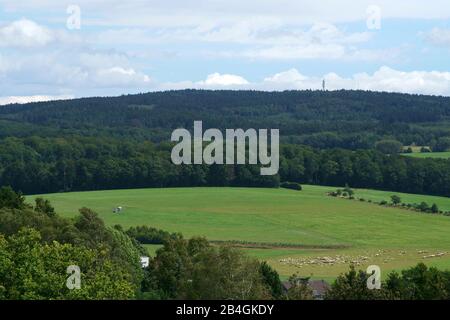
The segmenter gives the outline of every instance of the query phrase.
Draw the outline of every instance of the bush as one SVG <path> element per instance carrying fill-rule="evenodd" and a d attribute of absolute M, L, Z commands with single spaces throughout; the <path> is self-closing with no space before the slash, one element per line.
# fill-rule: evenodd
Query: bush
<path fill-rule="evenodd" d="M 23 195 L 19 192 L 16 193 L 11 187 L 7 186 L 4 186 L 0 188 L 0 208 L 5 208 L 3 207 L 14 209 L 21 209 L 25 208 L 25 199 Z"/>
<path fill-rule="evenodd" d="M 425 202 L 421 202 L 417 207 L 417 209 L 423 212 L 428 212 L 430 209 L 429 205 Z"/>
<path fill-rule="evenodd" d="M 431 208 L 431 212 L 436 214 L 439 213 L 439 209 L 437 205 L 434 203 Z"/>
<path fill-rule="evenodd" d="M 392 195 L 391 197 L 391 201 L 393 205 L 397 205 L 401 203 L 401 199 L 400 197 L 396 195 Z"/>
<path fill-rule="evenodd" d="M 166 231 L 146 226 L 138 226 L 129 228 L 126 232 L 127 235 L 142 244 L 163 244 L 167 241 L 171 239 L 176 240 L 174 239 L 182 238 L 181 234 L 173 233 L 172 234 Z"/>
<path fill-rule="evenodd" d="M 284 182 L 280 184 L 280 187 L 288 189 L 300 191 L 302 190 L 302 186 L 298 183 L 292 182 Z"/>

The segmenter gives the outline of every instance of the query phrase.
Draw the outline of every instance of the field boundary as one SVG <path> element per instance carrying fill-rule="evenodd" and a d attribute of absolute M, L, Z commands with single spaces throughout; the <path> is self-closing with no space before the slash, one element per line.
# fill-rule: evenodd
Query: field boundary
<path fill-rule="evenodd" d="M 344 249 L 351 248 L 351 245 L 342 244 L 330 245 L 310 245 L 306 244 L 284 243 L 257 242 L 250 242 L 235 240 L 210 240 L 209 243 L 215 244 L 242 248 L 265 249 L 274 249 L 278 248 L 293 249 Z"/>

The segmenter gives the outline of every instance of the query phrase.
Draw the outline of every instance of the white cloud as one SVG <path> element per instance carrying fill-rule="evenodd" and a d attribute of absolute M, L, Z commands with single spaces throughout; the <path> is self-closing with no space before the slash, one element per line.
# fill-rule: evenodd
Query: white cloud
<path fill-rule="evenodd" d="M 294 68 L 287 71 L 281 72 L 269 77 L 265 78 L 264 81 L 268 83 L 278 83 L 276 84 L 293 83 L 305 81 L 309 78 L 299 73 L 297 69 Z"/>
<path fill-rule="evenodd" d="M 15 21 L 10 24 L 0 28 L 0 46 L 11 47 L 27 47 L 44 46 L 54 40 L 54 36 L 50 30 L 46 28 L 41 26 L 30 20 L 24 19 L 20 19 L 22 20 Z"/>
<path fill-rule="evenodd" d="M 0 28 L 0 46 L 6 46 L 8 50 L 0 55 L 0 80 L 2 80 L 2 93 L 21 97 L 25 89 L 30 96 L 43 91 L 47 93 L 56 94 L 60 92 L 77 92 L 81 95 L 88 90 L 107 88 L 136 88 L 136 90 L 149 90 L 148 85 L 151 81 L 150 77 L 137 69 L 126 55 L 115 50 L 96 50 L 82 42 L 78 36 L 73 36 L 63 30 L 50 30 L 30 20 L 22 19 L 11 23 L 4 27 Z M 32 47 L 33 50 L 23 51 L 23 47 Z M 54 46 L 48 47 L 51 42 Z"/>
<path fill-rule="evenodd" d="M 356 74 L 351 77 L 342 77 L 335 73 L 329 73 L 321 77 L 308 77 L 301 74 L 295 69 L 289 70 L 264 79 L 263 83 L 257 84 L 256 87 L 267 90 L 306 89 L 321 89 L 323 79 L 325 79 L 327 89 L 331 90 L 348 89 L 357 89 L 373 91 L 399 92 L 417 94 L 445 95 L 450 96 L 450 72 L 426 71 L 419 71 L 403 72 L 384 66 L 372 74 L 362 73 Z"/>
<path fill-rule="evenodd" d="M 3 105 L 17 103 L 21 104 L 33 102 L 39 102 L 57 100 L 62 100 L 71 99 L 74 97 L 71 95 L 61 95 L 57 96 L 45 95 L 35 95 L 33 96 L 16 96 L 0 97 L 0 105 Z"/>
<path fill-rule="evenodd" d="M 372 75 L 369 75 L 365 73 L 353 76 L 353 82 L 356 80 L 361 89 L 369 90 L 410 93 L 424 94 L 441 95 L 450 95 L 450 72 L 426 71 L 416 71 L 406 72 L 400 71 L 387 67 L 382 67 Z"/>
<path fill-rule="evenodd" d="M 422 33 L 421 36 L 428 42 L 434 45 L 441 46 L 450 46 L 450 29 L 435 28 L 430 31 L 425 33 Z"/>
<path fill-rule="evenodd" d="M 315 23 L 310 27 L 306 29 L 297 25 L 287 26 L 278 21 L 268 21 L 255 18 L 246 20 L 230 24 L 221 25 L 213 24 L 201 27 L 170 28 L 154 30 L 130 29 L 117 29 L 104 31 L 92 37 L 91 42 L 112 44 L 118 42 L 127 44 L 184 43 L 225 43 L 239 46 L 227 51 L 207 51 L 207 56 L 218 57 L 242 57 L 254 59 L 308 59 L 319 58 L 336 59 L 351 56 L 352 52 L 356 50 L 353 46 L 367 42 L 373 37 L 373 33 L 367 31 L 350 33 L 344 32 L 331 23 Z M 380 56 L 372 53 L 371 57 Z M 375 50 L 366 50 L 371 52 Z"/>
<path fill-rule="evenodd" d="M 315 23 L 310 28 L 305 30 L 297 28 L 292 28 L 288 30 L 279 26 L 273 26 L 273 28 L 265 30 L 249 30 L 247 22 L 242 30 L 237 29 L 230 33 L 222 33 L 220 29 L 200 38 L 209 41 L 213 39 L 216 41 L 228 41 L 238 43 L 244 43 L 250 48 L 237 48 L 232 50 L 215 52 L 211 51 L 207 52 L 208 57 L 241 58 L 268 60 L 275 60 L 334 59 L 360 61 L 378 61 L 391 62 L 396 60 L 400 56 L 403 51 L 401 45 L 399 48 L 377 49 L 359 49 L 356 45 L 368 42 L 373 37 L 373 33 L 369 32 L 358 32 L 350 33 L 344 32 L 332 24 L 324 23 Z"/>
<path fill-rule="evenodd" d="M 208 75 L 206 80 L 198 82 L 197 81 L 197 85 L 202 86 L 208 87 L 213 86 L 237 86 L 246 85 L 250 83 L 243 77 L 237 75 L 227 74 L 214 73 L 209 75 Z"/>
<path fill-rule="evenodd" d="M 450 72 L 426 71 L 414 71 L 408 72 L 400 71 L 384 66 L 372 74 L 362 73 L 355 74 L 350 77 L 343 77 L 335 73 L 329 73 L 320 77 L 314 76 L 307 76 L 301 73 L 295 68 L 266 77 L 260 82 L 249 82 L 240 76 L 233 75 L 231 79 L 240 79 L 240 81 L 202 81 L 196 82 L 186 81 L 174 83 L 170 83 L 156 84 L 155 90 L 183 89 L 187 88 L 206 89 L 247 89 L 269 91 L 296 90 L 322 90 L 322 81 L 325 79 L 327 90 L 341 90 L 339 89 L 378 91 L 450 96 Z M 224 79 L 221 75 L 217 73 L 209 76 L 207 79 Z"/>
<path fill-rule="evenodd" d="M 96 70 L 95 74 L 93 75 L 92 80 L 96 82 L 99 85 L 107 87 L 120 87 L 139 86 L 144 85 L 150 83 L 150 77 L 142 73 L 137 73 L 134 69 L 130 68 L 124 68 L 116 66 L 111 68 L 103 69 Z"/>

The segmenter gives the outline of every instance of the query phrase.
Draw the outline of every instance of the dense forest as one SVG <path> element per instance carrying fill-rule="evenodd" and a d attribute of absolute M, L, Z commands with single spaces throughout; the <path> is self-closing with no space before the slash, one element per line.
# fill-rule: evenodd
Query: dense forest
<path fill-rule="evenodd" d="M 356 91 L 296 91 L 274 92 L 184 90 L 141 94 L 109 98 L 90 98 L 6 106 L 0 107 L 0 185 L 8 185 L 26 194 L 86 190 L 151 187 L 224 186 L 276 187 L 282 182 L 360 187 L 406 192 L 450 196 L 450 160 L 408 158 L 382 150 L 391 146 L 415 144 L 428 146 L 435 150 L 445 150 L 450 147 L 450 98 Z M 206 165 L 176 166 L 171 163 L 170 156 L 172 145 L 169 141 L 172 129 L 182 127 L 192 130 L 193 120 L 202 120 L 204 128 L 279 128 L 282 142 L 279 174 L 275 176 L 260 176 L 258 167 L 249 165 L 229 166 Z"/>
<path fill-rule="evenodd" d="M 353 187 L 359 187 L 390 190 L 395 191 L 450 196 L 450 160 L 440 159 L 419 159 L 397 155 L 387 155 L 375 150 L 363 150 L 353 151 L 342 149 L 332 149 L 320 150 L 305 146 L 289 145 L 282 145 L 280 151 L 280 167 L 279 174 L 275 176 L 261 176 L 257 165 L 183 165 L 179 166 L 172 164 L 170 157 L 172 144 L 168 143 L 134 142 L 102 137 L 90 137 L 44 138 L 34 136 L 26 138 L 6 138 L 0 141 L 0 181 L 2 185 L 8 185 L 27 194 L 32 194 L 84 190 L 155 187 L 217 186 L 278 187 L 281 181 L 337 186 L 348 184 Z"/>
<path fill-rule="evenodd" d="M 0 108 L 0 137 L 13 136 L 29 136 L 35 134 L 49 136 L 59 136 L 63 133 L 76 134 L 87 136 L 113 136 L 118 138 L 158 142 L 168 140 L 173 129 L 181 127 L 191 128 L 194 120 L 202 120 L 205 127 L 222 129 L 229 128 L 280 128 L 282 142 L 307 145 L 318 148 L 371 149 L 378 140 L 389 138 L 398 140 L 405 145 L 415 144 L 420 145 L 435 146 L 441 138 L 450 136 L 450 98 L 440 97 L 359 91 L 295 91 L 275 92 L 183 90 L 179 91 L 158 92 L 116 97 L 90 98 L 5 106 Z"/>

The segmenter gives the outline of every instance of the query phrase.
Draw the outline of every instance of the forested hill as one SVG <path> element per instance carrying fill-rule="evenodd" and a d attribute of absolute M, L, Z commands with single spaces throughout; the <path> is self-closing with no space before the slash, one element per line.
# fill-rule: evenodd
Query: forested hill
<path fill-rule="evenodd" d="M 15 136 L 59 136 L 64 133 L 91 136 L 105 135 L 137 140 L 150 139 L 154 141 L 168 140 L 172 129 L 179 127 L 191 128 L 194 120 L 203 120 L 204 127 L 227 128 L 279 128 L 284 142 L 305 144 L 320 148 L 331 148 L 338 147 L 350 149 L 372 148 L 376 141 L 387 138 L 395 138 L 404 144 L 433 145 L 441 137 L 450 136 L 450 98 L 442 97 L 359 91 L 296 91 L 274 92 L 184 90 L 178 91 L 157 92 L 116 97 L 90 98 L 6 106 L 0 107 L 0 137 Z"/>
<path fill-rule="evenodd" d="M 405 192 L 450 196 L 450 159 L 417 159 L 373 150 L 375 143 L 382 139 L 399 139 L 403 144 L 434 145 L 448 147 L 445 143 L 450 141 L 450 98 L 353 91 L 321 92 L 305 91 L 269 92 L 235 91 L 201 91 L 188 90 L 153 93 L 107 98 L 91 98 L 0 107 L 0 186 L 5 185 L 29 194 L 65 191 L 128 188 L 191 186 L 230 186 L 277 187 L 283 181 L 325 185 L 360 187 Z M 219 166 L 215 165 L 175 166 L 170 159 L 171 144 L 167 143 L 174 127 L 192 128 L 194 120 L 204 120 L 204 127 L 231 128 L 279 128 L 283 143 L 280 150 L 280 170 L 277 176 L 260 176 L 259 166 Z"/>

